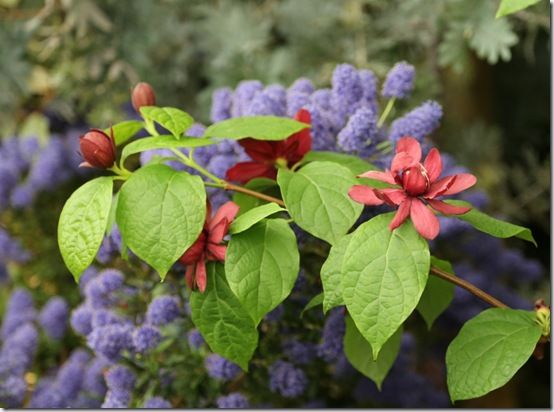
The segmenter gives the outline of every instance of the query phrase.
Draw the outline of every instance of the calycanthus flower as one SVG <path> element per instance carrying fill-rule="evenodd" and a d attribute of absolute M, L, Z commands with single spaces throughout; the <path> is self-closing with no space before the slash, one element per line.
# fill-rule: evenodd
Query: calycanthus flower
<path fill-rule="evenodd" d="M 227 246 L 222 244 L 223 240 L 227 233 L 230 225 L 236 216 L 239 210 L 239 206 L 233 202 L 229 201 L 220 207 L 213 217 L 211 215 L 211 208 L 208 202 L 208 207 L 205 225 L 200 235 L 193 245 L 183 254 L 179 260 L 182 264 L 187 265 L 185 280 L 188 287 L 192 289 L 197 289 L 201 292 L 205 292 L 207 281 L 206 262 L 211 261 L 224 261 Z"/>
<path fill-rule="evenodd" d="M 436 216 L 426 205 L 445 215 L 460 215 L 468 212 L 472 208 L 450 205 L 436 198 L 442 196 L 453 195 L 467 189 L 476 183 L 476 178 L 473 174 L 464 173 L 448 176 L 438 179 L 442 171 L 442 160 L 439 152 L 435 147 L 430 150 L 423 163 L 420 163 L 422 155 L 421 147 L 418 141 L 412 137 L 403 137 L 397 142 L 395 155 L 391 164 L 391 169 L 383 172 L 377 171 L 369 171 L 359 176 L 377 180 L 394 185 L 394 187 L 381 189 L 372 188 L 362 185 L 355 185 L 350 189 L 349 194 L 354 201 L 368 205 L 376 205 L 387 204 L 391 206 L 398 206 L 398 211 L 388 227 L 393 230 L 403 224 L 409 216 L 417 231 L 425 238 L 431 240 L 439 234 L 440 224 Z"/>
<path fill-rule="evenodd" d="M 306 128 L 281 141 L 261 141 L 249 138 L 243 139 L 238 142 L 245 150 L 252 160 L 247 162 L 241 162 L 230 168 L 226 173 L 226 178 L 229 180 L 245 183 L 256 177 L 264 177 L 276 180 L 277 172 L 276 164 L 282 164 L 290 167 L 302 159 L 311 149 L 311 135 L 310 128 Z M 300 109 L 294 117 L 294 119 L 307 124 L 311 124 L 311 117 L 310 112 L 304 109 Z"/>
<path fill-rule="evenodd" d="M 110 134 L 109 136 L 103 131 L 99 129 L 92 129 L 88 132 L 80 137 L 80 151 L 85 161 L 79 165 L 82 167 L 94 167 L 104 169 L 110 168 L 114 165 L 116 158 L 116 149 L 115 140 L 113 134 L 113 129 L 110 129 Z"/>

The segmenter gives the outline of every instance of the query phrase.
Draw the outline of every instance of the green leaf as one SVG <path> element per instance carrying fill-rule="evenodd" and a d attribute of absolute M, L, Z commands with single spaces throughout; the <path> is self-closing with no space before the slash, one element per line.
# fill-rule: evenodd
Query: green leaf
<path fill-rule="evenodd" d="M 356 183 L 356 179 L 350 170 L 335 163 L 327 162 L 312 162 L 295 172 L 284 169 L 279 169 L 277 181 L 281 189 L 284 201 L 289 212 L 296 224 L 311 234 L 332 244 L 338 242 L 348 231 L 360 216 L 363 205 L 353 201 L 348 195 L 348 190 Z"/>
<path fill-rule="evenodd" d="M 302 318 L 305 312 L 323 303 L 324 295 L 323 293 L 318 293 L 320 294 L 315 295 L 306 305 L 300 314 L 300 318 Z"/>
<path fill-rule="evenodd" d="M 470 211 L 462 215 L 457 215 L 456 218 L 463 220 L 469 223 L 478 230 L 495 237 L 502 238 L 516 237 L 532 243 L 537 246 L 530 229 L 494 218 L 480 211 L 467 202 L 458 200 L 445 200 L 446 203 L 458 206 L 469 206 L 473 208 Z"/>
<path fill-rule="evenodd" d="M 255 178 L 246 183 L 244 187 L 258 192 L 276 196 L 280 195 L 279 189 L 275 180 L 264 178 Z M 239 216 L 245 213 L 249 210 L 260 205 L 268 203 L 267 202 L 258 198 L 239 192 L 235 192 L 233 195 L 233 200 L 239 207 Z"/>
<path fill-rule="evenodd" d="M 376 216 L 359 227 L 353 234 L 344 257 L 342 281 L 343 297 L 349 313 L 360 331 L 372 346 L 374 359 L 376 359 L 382 347 L 385 343 L 414 310 L 424 290 L 428 277 L 430 262 L 428 243 L 415 230 L 410 221 L 391 232 L 388 227 L 394 213 L 389 213 Z"/>
<path fill-rule="evenodd" d="M 337 163 L 349 169 L 355 176 L 370 170 L 377 170 L 378 168 L 370 163 L 356 156 L 346 154 L 327 151 L 310 151 L 302 160 L 303 162 L 326 161 Z"/>
<path fill-rule="evenodd" d="M 310 127 L 310 125 L 288 118 L 273 116 L 249 116 L 247 117 L 240 117 L 228 119 L 214 124 L 208 127 L 204 133 L 204 138 L 216 137 L 221 138 L 234 139 L 253 138 L 257 140 L 263 140 L 274 141 L 283 140 L 289 137 L 293 134 Z"/>
<path fill-rule="evenodd" d="M 168 135 L 163 135 L 159 136 L 156 136 L 139 139 L 125 146 L 122 152 L 121 159 L 121 164 L 123 164 L 128 157 L 134 154 L 150 150 L 159 149 L 198 147 L 211 145 L 216 143 L 218 143 L 212 140 L 199 138 L 183 138 L 176 140 L 174 136 Z"/>
<path fill-rule="evenodd" d="M 493 308 L 484 311 L 466 323 L 449 346 L 446 355 L 447 377 L 448 388 L 452 401 L 479 397 L 506 384 L 526 362 L 532 354 L 541 335 L 541 328 L 535 321 L 535 312 L 500 308 Z"/>
<path fill-rule="evenodd" d="M 200 177 L 176 171 L 166 165 L 149 165 L 134 172 L 121 188 L 117 207 L 116 218 L 123 240 L 135 254 L 156 269 L 163 280 L 168 270 L 178 259 L 197 239 L 204 225 L 206 213 L 206 195 L 203 183 Z"/>
<path fill-rule="evenodd" d="M 424 319 L 429 329 L 431 329 L 432 325 L 439 315 L 447 309 L 453 299 L 454 293 L 454 285 L 447 281 L 434 276 L 429 276 L 427 284 L 418 304 L 417 309 Z M 451 264 L 447 261 L 431 256 L 431 265 L 439 268 L 451 274 L 454 274 Z"/>
<path fill-rule="evenodd" d="M 188 114 L 180 109 L 169 107 L 144 106 L 139 109 L 141 113 L 145 118 L 157 123 L 172 133 L 176 137 L 180 137 L 194 123 L 194 119 Z"/>
<path fill-rule="evenodd" d="M 510 47 L 514 46 L 518 42 L 518 37 L 513 31 L 509 22 L 505 19 L 498 20 L 491 17 L 484 19 L 474 28 L 473 34 L 469 40 L 469 47 L 474 50 L 479 57 L 487 60 L 489 64 L 496 64 L 500 59 L 504 61 L 509 61 L 511 57 Z"/>
<path fill-rule="evenodd" d="M 542 0 L 501 0 L 498 10 L 496 14 L 496 18 L 498 18 L 511 14 L 529 7 L 540 2 Z"/>
<path fill-rule="evenodd" d="M 109 128 L 104 129 L 104 132 L 109 135 L 110 133 L 110 129 L 113 129 L 114 140 L 116 145 L 120 145 L 124 143 L 137 134 L 144 126 L 143 122 L 134 120 L 128 120 L 116 124 Z"/>
<path fill-rule="evenodd" d="M 236 218 L 231 225 L 229 229 L 229 234 L 237 234 L 242 232 L 248 229 L 263 219 L 276 213 L 281 212 L 286 212 L 286 210 L 275 203 L 268 203 L 249 210 L 245 213 Z"/>
<path fill-rule="evenodd" d="M 65 204 L 61 213 L 58 225 L 58 243 L 63 260 L 77 282 L 85 269 L 91 264 L 95 257 L 103 239 L 109 215 L 112 198 L 113 181 L 112 177 L 99 177 L 84 184 L 71 195 Z"/>
<path fill-rule="evenodd" d="M 452 67 L 456 73 L 462 73 L 468 66 L 471 55 L 467 43 L 465 36 L 466 26 L 465 22 L 452 21 L 446 30 L 443 39 L 438 48 L 438 62 L 441 67 Z"/>
<path fill-rule="evenodd" d="M 248 363 L 257 347 L 258 335 L 255 324 L 230 289 L 225 279 L 223 264 L 212 263 L 207 265 L 207 287 L 204 293 L 192 292 L 190 299 L 192 318 L 195 325 L 200 331 L 212 351 L 237 364 L 244 370 L 248 370 Z"/>
<path fill-rule="evenodd" d="M 106 226 L 106 235 L 109 235 L 116 222 L 116 216 L 117 204 L 119 197 L 119 192 L 117 192 L 112 198 L 110 209 Z"/>
<path fill-rule="evenodd" d="M 341 240 L 331 247 L 329 254 L 321 269 L 320 275 L 324 292 L 323 309 L 325 313 L 334 307 L 344 305 L 341 282 L 344 258 L 347 248 L 351 241 L 352 235 L 346 235 Z"/>
<path fill-rule="evenodd" d="M 227 248 L 225 268 L 228 283 L 233 292 L 257 325 L 264 316 L 278 305 L 290 294 L 299 272 L 299 255 L 295 234 L 284 219 L 269 219 L 257 223 L 246 231 L 232 236 Z"/>
<path fill-rule="evenodd" d="M 374 382 L 380 391 L 382 383 L 395 361 L 400 348 L 402 335 L 402 326 L 386 341 L 381 350 L 377 360 L 373 360 L 371 346 L 359 331 L 350 316 L 346 316 L 346 332 L 344 338 L 344 352 L 349 362 L 360 372 Z"/>

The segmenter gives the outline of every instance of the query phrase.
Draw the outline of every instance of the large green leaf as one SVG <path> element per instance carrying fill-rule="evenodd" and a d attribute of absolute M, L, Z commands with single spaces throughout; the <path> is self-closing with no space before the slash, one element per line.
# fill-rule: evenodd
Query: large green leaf
<path fill-rule="evenodd" d="M 428 244 L 415 230 L 410 221 L 391 232 L 388 227 L 393 215 L 392 213 L 378 215 L 360 226 L 353 234 L 344 256 L 342 281 L 343 297 L 348 310 L 358 329 L 371 344 L 375 360 L 385 343 L 414 310 L 424 290 L 429 273 L 430 259 Z"/>
<path fill-rule="evenodd" d="M 350 170 L 335 163 L 327 162 L 312 162 L 295 172 L 284 169 L 279 169 L 277 181 L 280 187 L 286 207 L 298 226 L 315 236 L 332 244 L 338 242 L 348 231 L 360 216 L 363 206 L 353 201 L 348 195 L 348 190 L 356 183 L 356 179 Z"/>
<path fill-rule="evenodd" d="M 172 133 L 175 137 L 179 137 L 194 123 L 194 119 L 188 114 L 180 109 L 169 107 L 143 106 L 140 111 L 144 118 L 148 119 L 157 123 Z"/>
<path fill-rule="evenodd" d="M 477 229 L 494 237 L 503 238 L 516 237 L 530 242 L 537 246 L 530 229 L 494 218 L 473 207 L 470 211 L 462 215 L 457 215 L 456 218 L 463 220 L 469 223 Z M 458 200 L 445 200 L 445 202 L 451 204 L 459 206 L 471 206 L 471 204 L 467 202 Z"/>
<path fill-rule="evenodd" d="M 182 138 L 177 140 L 174 136 L 168 135 L 162 135 L 160 136 L 156 136 L 139 139 L 125 146 L 122 152 L 121 159 L 121 164 L 123 164 L 128 157 L 134 154 L 149 150 L 160 149 L 182 148 L 208 146 L 218 142 L 209 139 L 195 138 Z"/>
<path fill-rule="evenodd" d="M 498 10 L 496 14 L 496 18 L 498 18 L 511 14 L 529 7 L 540 2 L 542 0 L 501 0 Z"/>
<path fill-rule="evenodd" d="M 449 346 L 446 354 L 447 380 L 450 396 L 453 401 L 479 397 L 506 384 L 525 363 L 532 354 L 541 335 L 541 328 L 535 321 L 535 312 L 509 309 L 492 308 L 484 311 L 466 323 Z"/>
<path fill-rule="evenodd" d="M 254 178 L 243 186 L 247 188 L 262 193 L 268 194 L 272 196 L 279 196 L 280 194 L 276 181 L 268 178 Z M 258 198 L 239 192 L 235 192 L 233 195 L 233 200 L 239 207 L 239 216 L 254 208 L 267 202 Z"/>
<path fill-rule="evenodd" d="M 240 117 L 228 119 L 214 124 L 208 127 L 205 131 L 203 137 L 208 138 L 212 137 L 234 139 L 253 138 L 259 140 L 277 141 L 286 139 L 293 134 L 310 127 L 310 125 L 288 118 L 272 116 L 250 116 L 248 117 Z"/>
<path fill-rule="evenodd" d="M 244 231 L 248 229 L 258 222 L 267 217 L 279 212 L 286 212 L 286 210 L 275 203 L 268 203 L 249 210 L 235 219 L 229 228 L 229 234 L 237 234 Z"/>
<path fill-rule="evenodd" d="M 332 308 L 337 306 L 344 305 L 341 282 L 344 257 L 348 246 L 353 235 L 346 235 L 330 249 L 328 256 L 321 269 L 320 275 L 324 292 L 323 309 L 325 313 Z"/>
<path fill-rule="evenodd" d="M 75 191 L 66 202 L 60 216 L 58 227 L 58 242 L 61 254 L 66 265 L 77 282 L 83 271 L 91 264 L 95 257 L 103 239 L 110 211 L 112 199 L 113 179 L 109 177 L 99 177 L 86 183 Z"/>
<path fill-rule="evenodd" d="M 246 231 L 232 236 L 227 248 L 225 267 L 227 279 L 231 289 L 257 325 L 262 318 L 284 300 L 290 293 L 296 280 L 299 270 L 299 255 L 295 234 L 284 219 L 267 219 L 256 224 Z"/>
<path fill-rule="evenodd" d="M 382 383 L 397 357 L 400 348 L 402 335 L 402 326 L 389 338 L 383 346 L 377 359 L 373 359 L 371 346 L 359 331 L 350 316 L 346 316 L 346 332 L 344 338 L 344 351 L 347 358 L 352 365 L 360 372 L 374 382 L 380 390 Z"/>
<path fill-rule="evenodd" d="M 117 146 L 122 144 L 137 134 L 144 126 L 143 122 L 134 120 L 128 120 L 116 124 L 109 128 L 104 129 L 104 133 L 110 134 L 110 129 L 114 130 L 113 131 L 114 139 Z"/>
<path fill-rule="evenodd" d="M 327 161 L 337 163 L 349 169 L 355 176 L 370 170 L 377 170 L 377 167 L 366 161 L 356 156 L 341 153 L 326 151 L 311 151 L 303 158 L 303 162 L 322 161 Z"/>
<path fill-rule="evenodd" d="M 204 293 L 192 292 L 190 299 L 192 319 L 211 349 L 215 352 L 238 365 L 244 370 L 248 370 L 248 363 L 257 347 L 258 335 L 254 322 L 230 289 L 226 281 L 223 265 L 210 262 L 207 269 L 207 287 Z"/>
<path fill-rule="evenodd" d="M 116 218 L 123 240 L 135 254 L 155 268 L 163 279 L 169 269 L 177 260 L 197 239 L 204 225 L 206 212 L 206 196 L 204 186 L 200 177 L 191 175 L 185 172 L 178 172 L 165 165 L 150 165 L 136 171 L 121 188 L 117 207 Z"/>
<path fill-rule="evenodd" d="M 430 275 L 424 291 L 417 306 L 417 309 L 424 319 L 430 330 L 437 317 L 448 308 L 454 296 L 454 284 L 440 278 Z M 451 274 L 454 273 L 451 264 L 447 261 L 436 258 L 432 256 L 431 259 L 431 265 L 439 268 Z"/>

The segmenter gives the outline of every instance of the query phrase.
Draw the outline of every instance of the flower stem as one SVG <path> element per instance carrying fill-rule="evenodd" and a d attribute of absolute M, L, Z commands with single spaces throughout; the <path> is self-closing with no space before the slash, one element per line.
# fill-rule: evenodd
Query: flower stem
<path fill-rule="evenodd" d="M 493 306 L 500 308 L 509 308 L 509 306 L 478 288 L 472 284 L 441 269 L 432 265 L 430 269 L 430 274 L 431 274 L 456 285 L 468 291 L 485 302 Z"/>
<path fill-rule="evenodd" d="M 184 154 L 178 150 L 174 148 L 169 148 L 179 159 L 183 164 L 196 170 L 216 183 L 220 184 L 224 182 L 224 181 L 208 171 L 204 168 L 195 162 L 192 158 L 188 157 Z"/>
<path fill-rule="evenodd" d="M 119 177 L 123 180 L 125 180 L 129 177 L 130 177 L 132 173 L 126 169 L 124 167 L 120 168 L 114 162 L 114 164 L 111 168 L 107 169 L 115 173 Z"/>
<path fill-rule="evenodd" d="M 379 128 L 381 127 L 390 113 L 393 107 L 395 102 L 395 98 L 393 96 L 388 102 L 386 107 L 385 108 L 378 121 L 377 126 Z"/>
<path fill-rule="evenodd" d="M 285 203 L 282 200 L 256 191 L 240 186 L 221 180 L 220 183 L 215 183 L 205 182 L 205 185 L 211 187 L 215 187 L 227 190 L 243 193 L 256 198 L 270 202 L 273 202 L 281 206 L 285 207 Z"/>

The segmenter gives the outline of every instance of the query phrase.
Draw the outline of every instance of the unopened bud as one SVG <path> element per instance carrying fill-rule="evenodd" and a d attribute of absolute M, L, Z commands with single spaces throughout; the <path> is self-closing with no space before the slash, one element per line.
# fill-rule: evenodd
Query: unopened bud
<path fill-rule="evenodd" d="M 536 311 L 536 320 L 538 324 L 542 327 L 542 335 L 549 338 L 551 329 L 550 324 L 550 308 L 544 304 L 544 301 L 541 302 L 537 302 L 535 306 L 536 308 L 535 313 Z"/>
<path fill-rule="evenodd" d="M 133 89 L 131 98 L 132 104 L 135 110 L 139 112 L 140 107 L 145 106 L 154 106 L 156 103 L 156 98 L 155 93 L 151 85 L 144 82 L 140 82 Z"/>
<path fill-rule="evenodd" d="M 97 129 L 92 129 L 84 135 L 80 137 L 80 147 L 81 153 L 85 161 L 82 166 L 94 167 L 104 169 L 110 168 L 114 165 L 116 158 L 116 148 L 113 134 L 109 136 L 101 130 Z"/>

